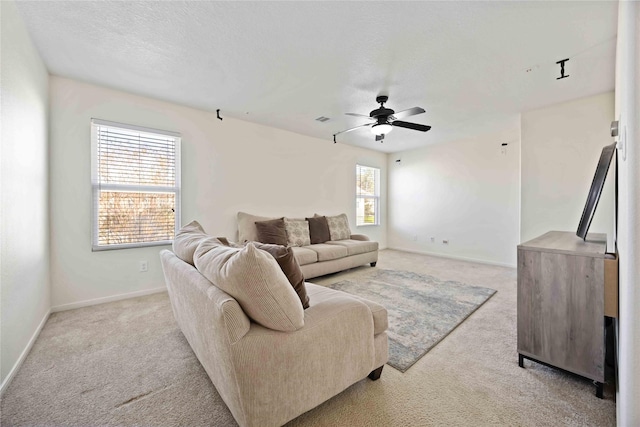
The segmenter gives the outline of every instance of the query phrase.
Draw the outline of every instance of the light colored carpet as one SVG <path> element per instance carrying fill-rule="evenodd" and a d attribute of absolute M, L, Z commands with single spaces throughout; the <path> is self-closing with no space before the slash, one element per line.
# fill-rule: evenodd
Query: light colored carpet
<path fill-rule="evenodd" d="M 354 278 L 327 285 L 328 287 L 353 294 L 384 305 L 387 309 L 389 325 L 387 332 L 389 339 L 389 365 L 404 373 L 418 360 L 446 336 L 493 295 L 495 290 L 483 287 L 466 285 L 455 281 L 442 281 L 432 276 L 408 271 L 391 270 L 376 268 Z"/>
<path fill-rule="evenodd" d="M 404 374 L 386 365 L 379 381 L 363 380 L 316 408 L 290 422 L 289 426 L 556 426 L 560 425 L 615 426 L 614 390 L 606 385 L 604 400 L 596 399 L 591 382 L 527 361 L 524 369 L 518 367 L 516 345 L 516 270 L 389 250 L 381 251 L 378 267 L 388 269 L 404 270 L 496 289 L 496 294 Z M 111 425 L 134 426 L 234 426 L 234 421 L 175 324 L 165 293 L 52 314 L 22 367 L 2 397 L 0 425 L 75 426 Z M 348 272 L 312 279 L 316 284 L 327 284 L 367 274 L 371 267 L 361 267 Z"/>

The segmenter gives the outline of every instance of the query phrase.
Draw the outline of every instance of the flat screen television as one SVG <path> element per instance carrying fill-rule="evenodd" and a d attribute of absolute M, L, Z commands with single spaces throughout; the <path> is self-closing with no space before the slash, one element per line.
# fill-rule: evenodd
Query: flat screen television
<path fill-rule="evenodd" d="M 585 240 L 598 203 L 602 192 L 611 161 L 615 152 L 616 142 L 603 148 L 589 192 L 588 196 L 579 224 L 576 235 Z"/>

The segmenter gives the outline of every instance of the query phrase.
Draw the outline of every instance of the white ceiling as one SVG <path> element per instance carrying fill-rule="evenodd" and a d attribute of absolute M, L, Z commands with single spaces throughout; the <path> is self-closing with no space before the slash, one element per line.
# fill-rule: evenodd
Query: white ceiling
<path fill-rule="evenodd" d="M 338 136 L 338 141 L 390 153 L 498 130 L 515 120 L 519 112 L 614 89 L 617 2 L 457 2 L 348 2 L 217 2 L 195 1 L 38 2 L 18 1 L 18 7 L 50 73 L 211 111 L 221 109 L 223 117 L 234 117 L 332 141 L 333 133 L 367 122 L 344 114 L 348 112 L 367 114 L 376 107 L 375 98 L 378 94 L 389 94 L 388 107 L 398 111 L 418 105 L 427 112 L 404 120 L 433 126 L 427 133 L 397 128 L 379 144 L 366 128 Z M 569 57 L 565 72 L 571 77 L 557 81 L 560 71 L 556 61 Z M 331 118 L 323 124 L 314 120 L 321 115 Z"/>

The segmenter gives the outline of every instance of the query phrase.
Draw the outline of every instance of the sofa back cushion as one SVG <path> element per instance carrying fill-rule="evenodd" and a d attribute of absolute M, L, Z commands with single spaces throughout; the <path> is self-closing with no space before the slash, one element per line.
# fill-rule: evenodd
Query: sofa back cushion
<path fill-rule="evenodd" d="M 310 241 L 309 224 L 307 220 L 303 219 L 296 219 L 284 218 L 285 227 L 287 236 L 287 246 L 297 246 L 299 247 L 311 245 Z"/>
<path fill-rule="evenodd" d="M 256 221 L 255 224 L 257 231 L 257 241 L 268 244 L 282 245 L 286 246 L 288 240 L 285 225 L 284 218 L 278 218 L 278 219 L 262 221 Z"/>
<path fill-rule="evenodd" d="M 257 228 L 255 224 L 256 221 L 263 221 L 276 219 L 278 218 L 270 217 L 258 216 L 250 214 L 243 212 L 238 212 L 237 216 L 238 230 L 238 243 L 244 243 L 250 241 L 258 241 L 258 235 Z"/>
<path fill-rule="evenodd" d="M 287 278 L 289 282 L 294 289 L 300 300 L 304 309 L 309 308 L 309 298 L 307 293 L 303 274 L 291 248 L 279 245 L 271 244 L 266 244 L 255 242 L 254 245 L 259 249 L 268 252 L 276 261 Z"/>
<path fill-rule="evenodd" d="M 328 225 L 327 218 L 324 216 L 318 216 L 305 219 L 309 222 L 310 240 L 311 244 L 319 244 L 324 243 L 331 240 L 331 237 Z"/>
<path fill-rule="evenodd" d="M 201 241 L 209 236 L 205 232 L 201 225 L 197 221 L 193 221 L 182 227 L 178 232 L 177 232 L 172 244 L 173 252 L 182 260 L 194 266 L 194 252 Z"/>
<path fill-rule="evenodd" d="M 300 300 L 273 256 L 256 248 L 253 243 L 249 243 L 243 248 L 235 248 L 224 246 L 216 238 L 208 238 L 201 241 L 194 254 L 195 266 L 201 273 L 215 285 L 236 299 L 246 314 L 254 321 L 270 329 L 281 331 L 293 331 L 301 328 L 304 324 L 304 312 Z"/>

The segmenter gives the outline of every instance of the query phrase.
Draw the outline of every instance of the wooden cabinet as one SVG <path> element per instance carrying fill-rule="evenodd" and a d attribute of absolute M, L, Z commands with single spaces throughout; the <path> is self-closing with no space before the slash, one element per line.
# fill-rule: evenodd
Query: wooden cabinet
<path fill-rule="evenodd" d="M 605 318 L 605 263 L 609 258 L 606 253 L 606 234 L 592 234 L 584 241 L 571 232 L 552 231 L 518 246 L 517 299 L 517 319 L 519 364 L 522 368 L 524 358 L 556 367 L 596 381 L 596 394 L 601 397 L 604 380 L 605 348 L 604 324 Z M 608 316 L 614 312 L 612 292 L 607 292 Z M 611 264 L 607 264 L 608 278 L 614 269 Z M 616 276 L 615 309 L 617 313 L 617 280 Z"/>

